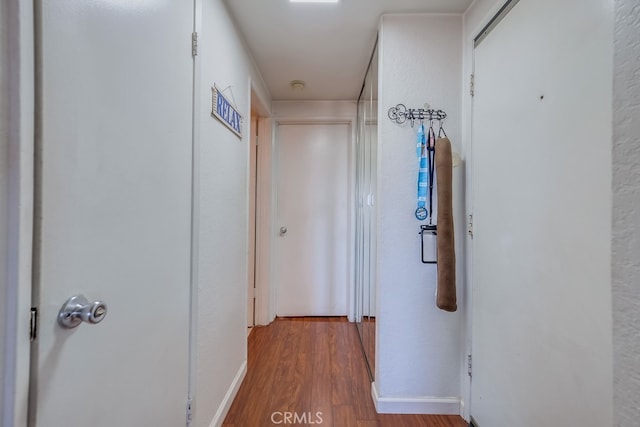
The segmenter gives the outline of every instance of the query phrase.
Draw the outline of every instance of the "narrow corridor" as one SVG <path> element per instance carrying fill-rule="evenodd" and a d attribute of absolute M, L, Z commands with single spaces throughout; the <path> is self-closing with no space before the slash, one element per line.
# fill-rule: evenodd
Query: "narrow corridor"
<path fill-rule="evenodd" d="M 279 318 L 267 327 L 256 327 L 249 336 L 248 351 L 248 371 L 243 383 L 223 425 L 227 427 L 264 427 L 278 425 L 320 425 L 330 427 L 362 427 L 387 426 L 464 427 L 468 425 L 458 416 L 446 416 L 376 414 L 371 397 L 371 387 L 354 324 L 347 322 L 345 318 L 309 318 Z"/>

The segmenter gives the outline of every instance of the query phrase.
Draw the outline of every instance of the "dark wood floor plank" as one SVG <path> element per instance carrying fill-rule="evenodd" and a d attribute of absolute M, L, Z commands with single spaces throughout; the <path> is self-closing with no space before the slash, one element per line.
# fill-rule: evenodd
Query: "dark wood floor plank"
<path fill-rule="evenodd" d="M 301 336 L 299 337 L 297 349 L 292 349 L 293 354 L 297 352 L 295 361 L 293 381 L 290 385 L 290 403 L 287 409 L 290 412 L 309 412 L 311 404 L 311 386 L 313 382 L 312 349 L 315 328 L 313 328 L 314 323 L 308 322 L 304 322 L 297 333 Z"/>
<path fill-rule="evenodd" d="M 358 420 L 377 420 L 377 415 L 373 401 L 371 397 L 371 385 L 363 354 L 350 345 L 348 348 L 349 372 L 348 374 L 351 379 L 352 394 L 357 397 L 354 405 Z M 345 334 L 349 343 L 359 343 L 359 339 L 357 329 L 351 324 L 346 324 Z"/>
<path fill-rule="evenodd" d="M 353 396 L 350 389 L 350 379 L 348 369 L 348 350 L 343 325 L 339 323 L 334 323 L 330 329 L 330 348 L 331 370 L 332 400 L 332 405 L 346 405 L 353 404 Z"/>
<path fill-rule="evenodd" d="M 260 351 L 249 351 L 248 360 L 248 368 L 246 376 L 231 407 L 226 419 L 230 423 L 235 423 L 239 425 L 265 425 L 264 415 L 269 412 L 270 400 L 265 395 L 271 396 L 270 390 L 277 387 L 275 381 L 276 369 L 279 363 L 279 354 L 283 353 L 284 339 L 289 331 L 282 325 L 274 323 L 271 327 L 254 328 L 249 338 L 249 349 L 260 349 Z M 251 405 L 244 405 L 240 402 L 251 402 Z"/>
<path fill-rule="evenodd" d="M 339 425 L 341 427 L 357 427 L 357 423 L 356 414 L 354 407 L 350 405 L 335 405 L 333 408 L 333 418 L 336 422 L 335 426 Z"/>
<path fill-rule="evenodd" d="M 300 385 L 295 382 L 295 366 L 297 359 L 299 345 L 302 338 L 300 331 L 300 327 L 303 323 L 292 323 L 292 328 L 284 328 L 283 338 L 281 342 L 284 350 L 280 352 L 274 357 L 278 362 L 275 367 L 275 374 L 273 388 L 263 390 L 269 394 L 269 406 L 272 411 L 288 412 L 290 407 L 295 403 L 291 399 L 297 397 L 297 389 Z"/>
<path fill-rule="evenodd" d="M 328 322 L 314 322 L 314 332 L 312 361 L 313 376 L 311 392 L 311 398 L 312 410 L 322 414 L 323 424 L 328 425 L 333 425 L 332 400 L 332 386 L 331 381 L 322 380 L 331 377 L 331 373 L 330 328 L 333 326 Z"/>
<path fill-rule="evenodd" d="M 285 416 L 307 421 L 297 425 L 318 425 L 326 427 L 468 427 L 461 417 L 453 416 L 377 414 L 371 398 L 371 387 L 355 326 L 344 318 L 278 318 L 270 326 L 254 328 L 248 339 L 248 372 L 223 424 L 224 427 L 265 427 L 281 425 Z M 273 413 L 280 423 L 271 422 Z"/>

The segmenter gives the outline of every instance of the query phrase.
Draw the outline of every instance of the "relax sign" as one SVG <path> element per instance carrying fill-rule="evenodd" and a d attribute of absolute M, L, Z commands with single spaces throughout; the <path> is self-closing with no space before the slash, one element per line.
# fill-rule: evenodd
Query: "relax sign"
<path fill-rule="evenodd" d="M 212 105 L 212 115 L 217 118 L 238 136 L 242 139 L 242 115 L 237 110 L 235 106 L 222 94 L 218 88 L 214 86 L 212 89 L 213 100 Z"/>

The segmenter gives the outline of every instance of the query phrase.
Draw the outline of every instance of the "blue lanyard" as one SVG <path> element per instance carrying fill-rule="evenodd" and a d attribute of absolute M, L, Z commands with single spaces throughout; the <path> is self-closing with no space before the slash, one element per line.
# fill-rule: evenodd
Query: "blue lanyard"
<path fill-rule="evenodd" d="M 421 122 L 418 128 L 417 136 L 416 153 L 419 160 L 419 168 L 417 188 L 417 208 L 415 212 L 415 215 L 418 220 L 424 220 L 429 216 L 426 207 L 428 183 L 429 179 L 428 158 L 428 149 L 424 126 Z"/>
<path fill-rule="evenodd" d="M 419 168 L 417 188 L 417 208 L 415 212 L 416 219 L 423 221 L 429 218 L 431 223 L 433 186 L 434 164 L 433 154 L 435 143 L 435 133 L 430 125 L 428 135 L 425 135 L 424 125 L 421 123 L 418 129 L 417 136 L 416 153 L 419 160 Z M 429 197 L 429 209 L 426 209 L 427 193 Z"/>

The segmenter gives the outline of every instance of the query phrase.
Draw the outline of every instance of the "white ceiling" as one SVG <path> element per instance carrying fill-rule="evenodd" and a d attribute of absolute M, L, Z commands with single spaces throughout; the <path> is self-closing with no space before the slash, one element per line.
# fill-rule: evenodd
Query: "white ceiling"
<path fill-rule="evenodd" d="M 287 0 L 224 0 L 237 23 L 265 80 L 274 100 L 308 99 L 317 100 L 355 100 L 359 93 L 374 44 L 380 16 L 385 13 L 463 13 L 473 0 L 339 0 L 339 4 L 315 4 L 291 3 Z M 307 87 L 302 91 L 294 91 L 290 86 L 291 80 L 304 80 Z"/>

